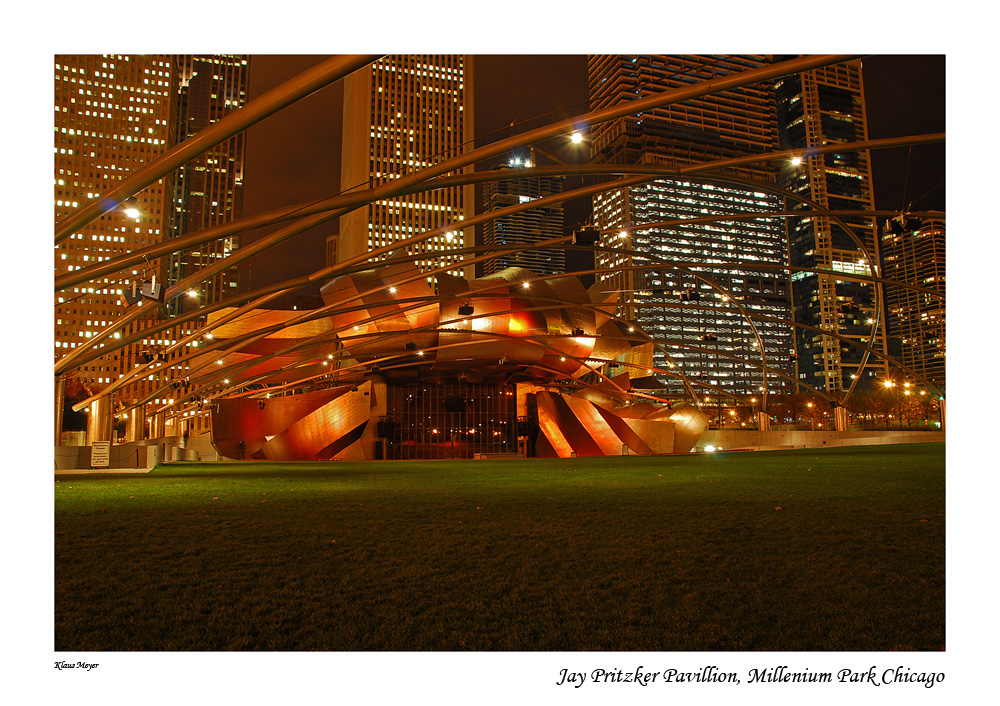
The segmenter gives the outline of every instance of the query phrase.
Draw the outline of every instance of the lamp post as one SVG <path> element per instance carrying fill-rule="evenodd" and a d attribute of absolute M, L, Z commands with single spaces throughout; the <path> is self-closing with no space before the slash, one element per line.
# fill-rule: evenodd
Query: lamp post
<path fill-rule="evenodd" d="M 884 388 L 888 391 L 892 391 L 892 388 L 896 387 L 896 383 L 890 379 L 886 379 L 883 383 Z"/>

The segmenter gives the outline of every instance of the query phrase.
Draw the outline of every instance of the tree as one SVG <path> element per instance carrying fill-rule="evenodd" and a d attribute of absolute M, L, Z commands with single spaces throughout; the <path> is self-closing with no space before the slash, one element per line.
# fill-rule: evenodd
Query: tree
<path fill-rule="evenodd" d="M 77 412 L 72 409 L 73 405 L 88 398 L 91 394 L 83 383 L 78 378 L 67 378 L 66 383 L 63 404 L 63 420 L 62 431 L 86 431 L 88 416 L 84 411 Z"/>

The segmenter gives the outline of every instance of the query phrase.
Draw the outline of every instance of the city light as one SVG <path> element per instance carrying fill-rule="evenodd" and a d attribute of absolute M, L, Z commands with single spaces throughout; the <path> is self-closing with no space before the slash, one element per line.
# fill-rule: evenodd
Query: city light
<path fill-rule="evenodd" d="M 578 132 L 574 132 L 570 138 L 574 144 L 578 144 L 582 143 L 584 138 L 582 134 Z"/>

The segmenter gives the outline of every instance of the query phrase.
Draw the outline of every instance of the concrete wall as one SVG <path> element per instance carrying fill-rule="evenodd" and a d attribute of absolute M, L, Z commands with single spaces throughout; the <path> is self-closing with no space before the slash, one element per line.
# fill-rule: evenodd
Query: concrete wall
<path fill-rule="evenodd" d="M 210 438 L 206 437 L 191 437 L 184 442 L 180 437 L 171 437 L 112 445 L 110 449 L 110 469 L 149 469 L 161 462 L 180 461 L 213 461 L 220 460 L 220 456 L 212 446 Z M 60 446 L 55 448 L 55 471 L 73 470 L 86 470 L 91 468 L 91 446 Z"/>
<path fill-rule="evenodd" d="M 707 430 L 699 439 L 693 451 L 703 451 L 706 446 L 713 446 L 717 449 L 751 449 L 758 450 L 780 448 L 816 448 L 841 446 L 945 442 L 945 433 L 941 431 L 902 431 L 884 430 L 839 432 L 835 431 L 824 431 L 792 430 L 786 431 L 724 430 Z"/>

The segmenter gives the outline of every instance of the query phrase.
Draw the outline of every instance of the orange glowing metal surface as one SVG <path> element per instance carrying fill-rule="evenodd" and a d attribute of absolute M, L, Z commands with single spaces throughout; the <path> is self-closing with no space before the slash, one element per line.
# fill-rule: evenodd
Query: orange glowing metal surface
<path fill-rule="evenodd" d="M 380 437 L 372 420 L 385 414 L 368 380 L 361 382 L 360 367 L 377 359 L 380 370 L 367 372 L 383 394 L 387 384 L 414 382 L 517 383 L 517 415 L 538 422 L 529 436 L 538 456 L 608 456 L 621 454 L 625 443 L 634 454 L 687 452 L 707 427 L 707 415 L 692 407 L 671 408 L 649 404 L 625 405 L 633 397 L 632 378 L 645 377 L 653 361 L 653 346 L 613 317 L 619 293 L 596 286 L 587 289 L 573 276 L 544 280 L 521 268 L 509 268 L 490 277 L 471 281 L 439 273 L 436 294 L 416 266 L 391 258 L 374 268 L 337 277 L 320 291 L 330 313 L 317 321 L 286 328 L 244 350 L 205 353 L 205 362 L 224 356 L 227 364 L 252 363 L 253 368 L 233 373 L 274 385 L 303 379 L 329 385 L 323 363 L 338 347 L 356 384 L 272 399 L 223 399 L 212 409 L 213 442 L 224 457 L 285 459 L 374 458 Z M 221 326 L 215 339 L 250 333 L 269 325 L 280 325 L 303 312 L 257 312 Z M 613 380 L 583 386 L 571 397 L 546 388 L 557 380 L 577 379 L 615 358 L 627 365 Z M 318 339 L 312 348 L 285 352 L 283 346 Z M 479 429 L 467 428 L 467 444 L 480 437 Z M 208 364 L 199 377 L 214 375 L 217 366 Z"/>

